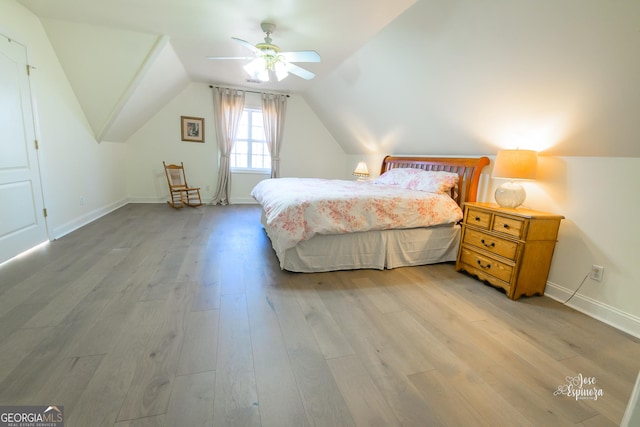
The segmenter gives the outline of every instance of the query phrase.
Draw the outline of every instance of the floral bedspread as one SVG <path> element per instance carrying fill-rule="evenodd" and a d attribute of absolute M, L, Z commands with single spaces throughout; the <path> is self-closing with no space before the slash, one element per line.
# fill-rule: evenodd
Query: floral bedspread
<path fill-rule="evenodd" d="M 293 247 L 299 242 L 309 239 L 317 234 L 336 234 L 376 230 L 423 227 L 457 222 L 462 219 L 462 211 L 449 195 L 404 189 L 391 185 L 378 185 L 368 182 L 306 178 L 277 178 L 263 180 L 253 189 L 251 195 L 263 208 L 267 224 L 271 231 L 272 244 L 277 253 Z"/>

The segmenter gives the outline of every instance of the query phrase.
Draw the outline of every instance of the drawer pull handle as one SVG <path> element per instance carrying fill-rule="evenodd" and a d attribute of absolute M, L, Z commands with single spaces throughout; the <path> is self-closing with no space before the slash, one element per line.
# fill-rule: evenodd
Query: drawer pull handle
<path fill-rule="evenodd" d="M 507 224 L 503 224 L 503 227 L 506 229 L 510 228 L 509 227 L 509 225 Z"/>
<path fill-rule="evenodd" d="M 495 242 L 491 242 L 490 244 L 487 244 L 484 239 L 481 239 L 481 243 L 486 247 L 490 248 L 494 248 L 495 246 Z"/>
<path fill-rule="evenodd" d="M 475 219 L 475 221 L 480 221 L 480 217 L 477 216 L 473 219 Z"/>
<path fill-rule="evenodd" d="M 477 260 L 477 264 L 482 268 L 485 269 L 489 269 L 491 268 L 491 264 L 487 264 L 486 266 L 482 264 L 480 260 Z"/>

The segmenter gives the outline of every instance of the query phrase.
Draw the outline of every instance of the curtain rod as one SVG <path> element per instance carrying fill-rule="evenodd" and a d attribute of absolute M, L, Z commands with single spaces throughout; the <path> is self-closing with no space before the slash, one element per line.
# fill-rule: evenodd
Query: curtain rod
<path fill-rule="evenodd" d="M 235 88 L 225 88 L 227 89 L 238 90 L 251 93 L 262 94 L 264 93 L 272 95 L 285 95 L 287 98 L 291 96 L 288 94 L 277 93 L 269 92 L 261 92 L 243 89 Z M 209 85 L 210 88 L 214 88 L 214 87 L 218 88 L 222 88 L 219 86 Z"/>

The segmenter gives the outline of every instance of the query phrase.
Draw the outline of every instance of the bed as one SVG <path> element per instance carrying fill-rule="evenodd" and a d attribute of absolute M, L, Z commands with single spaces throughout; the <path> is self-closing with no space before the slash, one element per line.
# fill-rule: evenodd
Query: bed
<path fill-rule="evenodd" d="M 460 238 L 461 207 L 464 202 L 476 200 L 481 171 L 489 162 L 488 157 L 470 158 L 404 157 L 387 156 L 382 162 L 379 178 L 364 182 L 307 178 L 278 178 L 261 181 L 252 191 L 252 195 L 262 208 L 262 224 L 271 241 L 282 269 L 294 272 L 317 272 L 358 269 L 390 269 L 400 267 L 455 261 Z"/>

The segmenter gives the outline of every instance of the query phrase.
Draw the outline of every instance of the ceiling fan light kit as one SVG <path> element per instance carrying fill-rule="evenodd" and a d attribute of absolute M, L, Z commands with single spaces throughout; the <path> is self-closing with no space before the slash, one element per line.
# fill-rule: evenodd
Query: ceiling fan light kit
<path fill-rule="evenodd" d="M 296 65 L 294 62 L 320 62 L 320 57 L 316 51 L 281 52 L 280 47 L 272 43 L 271 35 L 276 28 L 275 24 L 263 22 L 261 27 L 266 36 L 263 43 L 258 43 L 255 46 L 244 40 L 233 37 L 231 38 L 249 49 L 254 53 L 255 58 L 237 57 L 208 57 L 208 59 L 253 59 L 243 67 L 252 79 L 264 82 L 269 81 L 274 74 L 278 82 L 292 74 L 307 80 L 311 79 L 316 75 L 310 71 Z"/>

